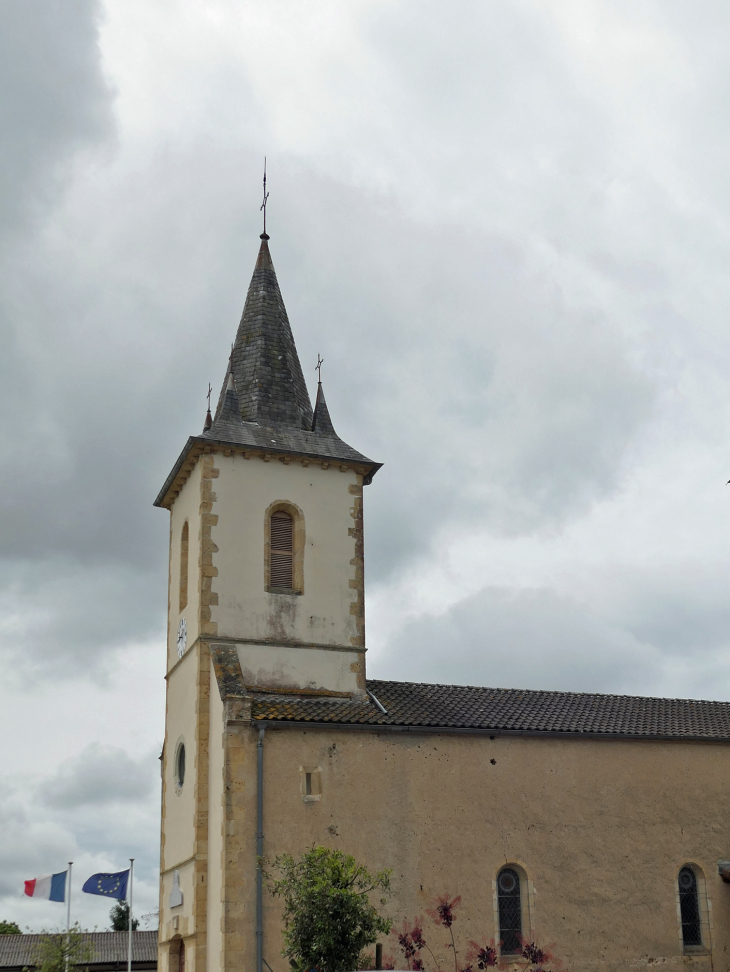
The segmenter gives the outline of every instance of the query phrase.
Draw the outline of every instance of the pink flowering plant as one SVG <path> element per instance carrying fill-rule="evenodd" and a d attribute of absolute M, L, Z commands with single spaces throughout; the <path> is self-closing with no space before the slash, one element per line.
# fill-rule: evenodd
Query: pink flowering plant
<path fill-rule="evenodd" d="M 442 895 L 437 898 L 433 907 L 426 909 L 426 913 L 436 926 L 447 930 L 450 936 L 445 946 L 453 952 L 454 972 L 483 972 L 500 964 L 499 949 L 501 942 L 495 943 L 495 939 L 479 941 L 470 940 L 466 949 L 464 965 L 460 963 L 453 926 L 456 919 L 455 911 L 462 901 L 460 896 L 452 898 L 448 895 Z M 411 921 L 405 920 L 401 928 L 392 932 L 397 938 L 399 947 L 405 959 L 409 972 L 426 972 L 426 952 L 435 972 L 442 972 L 441 967 L 424 934 L 424 923 L 422 918 L 418 917 Z M 561 962 L 555 958 L 550 949 L 544 949 L 520 936 L 521 951 L 515 956 L 504 956 L 503 962 L 518 957 L 527 960 L 529 972 L 561 972 L 564 968 Z"/>

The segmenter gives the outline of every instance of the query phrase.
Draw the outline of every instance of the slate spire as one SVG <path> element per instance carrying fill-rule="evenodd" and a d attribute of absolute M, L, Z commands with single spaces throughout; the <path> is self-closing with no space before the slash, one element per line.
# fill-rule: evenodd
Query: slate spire
<path fill-rule="evenodd" d="M 281 426 L 294 429 L 312 430 L 313 413 L 291 329 L 268 247 L 268 236 L 265 232 L 261 237 L 261 244 L 216 411 L 215 420 L 232 404 L 231 390 L 237 401 L 241 420 L 264 426 Z"/>
<path fill-rule="evenodd" d="M 312 424 L 312 431 L 322 434 L 329 435 L 336 435 L 327 407 L 321 381 L 318 384 L 317 394 Z"/>
<path fill-rule="evenodd" d="M 234 376 L 232 370 L 231 363 L 229 360 L 229 366 L 226 373 L 222 395 L 222 402 L 217 412 L 217 418 L 223 421 L 240 421 L 241 417 L 241 408 L 236 390 Z"/>
<path fill-rule="evenodd" d="M 381 465 L 368 458 L 339 438 L 332 425 L 320 379 L 314 415 L 268 247 L 269 236 L 264 232 L 243 312 L 231 353 L 212 425 L 206 416 L 205 428 L 200 436 L 191 436 L 156 499 L 154 505 L 170 508 L 179 489 L 179 483 L 191 453 L 214 442 L 217 446 L 239 447 L 266 455 L 299 456 L 321 461 L 325 469 L 335 462 L 343 469 L 353 466 L 362 477 L 362 485 L 368 485 Z M 318 357 L 318 372 L 323 361 Z"/>

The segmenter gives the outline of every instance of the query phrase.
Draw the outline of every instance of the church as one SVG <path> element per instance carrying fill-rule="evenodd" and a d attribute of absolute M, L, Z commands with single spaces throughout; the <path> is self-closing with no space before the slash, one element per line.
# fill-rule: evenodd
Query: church
<path fill-rule="evenodd" d="M 439 894 L 461 895 L 456 937 L 497 943 L 500 969 L 524 969 L 520 939 L 550 946 L 570 972 L 692 966 L 698 972 L 730 971 L 730 703 L 385 681 L 368 677 L 366 662 L 363 505 L 366 488 L 376 489 L 379 464 L 339 439 L 319 382 L 313 409 L 264 232 L 217 405 L 200 434 L 190 436 L 154 503 L 170 512 L 166 722 L 163 758 L 159 967 L 165 972 L 284 972 L 279 904 L 266 892 L 256 860 L 324 845 L 341 849 L 374 870 L 392 868 L 393 895 L 387 911 L 397 924 L 423 913 Z M 383 945 L 399 969 L 406 967 L 392 935 Z"/>

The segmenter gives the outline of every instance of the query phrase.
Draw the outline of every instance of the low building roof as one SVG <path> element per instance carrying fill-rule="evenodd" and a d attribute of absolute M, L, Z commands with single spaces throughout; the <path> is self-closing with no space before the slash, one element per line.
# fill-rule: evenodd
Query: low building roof
<path fill-rule="evenodd" d="M 476 731 L 503 734 L 555 735 L 579 737 L 621 737 L 643 739 L 730 741 L 730 703 L 723 702 L 551 691 L 507 689 L 391 681 L 367 680 L 367 689 L 386 712 L 381 711 L 373 698 L 339 698 L 269 694 L 254 695 L 252 714 L 255 721 L 273 721 L 284 724 L 299 723 L 439 731 Z"/>
<path fill-rule="evenodd" d="M 128 932 L 90 932 L 83 935 L 84 940 L 90 942 L 93 949 L 92 958 L 87 962 L 82 963 L 83 967 L 91 969 L 119 968 L 126 967 L 128 955 Z M 0 935 L 0 970 L 10 970 L 32 968 L 36 949 L 45 935 L 39 934 L 17 934 L 13 935 Z M 158 930 L 138 931 L 132 933 L 132 962 L 135 969 L 157 969 Z"/>

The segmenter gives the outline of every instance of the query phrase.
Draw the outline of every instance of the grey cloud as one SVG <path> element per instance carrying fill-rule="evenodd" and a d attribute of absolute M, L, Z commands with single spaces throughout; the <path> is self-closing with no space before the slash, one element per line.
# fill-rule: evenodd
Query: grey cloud
<path fill-rule="evenodd" d="M 110 111 L 111 92 L 102 74 L 98 32 L 102 6 L 98 0 L 79 0 L 70 5 L 60 0 L 26 0 L 3 5 L 3 31 L 0 35 L 0 116 L 3 130 L 3 151 L 0 166 L 0 216 L 5 229 L 32 214 L 39 216 L 47 205 L 57 197 L 73 155 L 80 148 L 109 137 L 113 130 Z"/>
<path fill-rule="evenodd" d="M 144 642 L 164 632 L 166 589 L 162 571 L 133 570 L 122 562 L 100 558 L 84 563 L 74 559 L 48 555 L 44 559 L 0 562 L 0 656 L 5 655 L 6 662 L 21 679 L 73 679 L 83 675 L 103 684 L 110 676 L 119 660 L 114 651 L 133 642 Z"/>
<path fill-rule="evenodd" d="M 506 239 L 474 234 L 455 253 L 448 243 L 451 227 L 426 231 L 403 214 L 398 239 L 383 240 L 380 221 L 354 193 L 285 160 L 281 206 L 291 214 L 271 244 L 306 373 L 318 349 L 326 353 L 325 385 L 336 427 L 350 441 L 387 465 L 368 494 L 369 578 L 385 578 L 429 547 L 437 534 L 466 515 L 515 533 L 580 515 L 590 502 L 614 488 L 622 452 L 647 413 L 649 390 L 626 360 L 620 339 L 606 322 L 582 318 L 553 299 L 547 276 L 528 270 L 526 253 Z M 256 234 L 245 224 L 236 247 L 222 248 L 238 219 L 219 184 L 211 187 L 188 211 L 188 238 L 207 234 L 210 246 L 199 249 L 193 277 L 177 292 L 191 257 L 167 252 L 163 242 L 178 205 L 176 193 L 159 191 L 153 226 L 144 202 L 165 179 L 161 163 L 151 164 L 124 210 L 96 244 L 111 253 L 101 276 L 76 246 L 69 253 L 51 245 L 11 288 L 45 350 L 33 352 L 35 393 L 15 404 L 18 420 L 3 433 L 14 461 L 6 466 L 0 502 L 10 512 L 1 525 L 9 597 L 25 607 L 25 627 L 13 644 L 26 667 L 58 673 L 57 646 L 66 644 L 67 673 L 81 665 L 99 669 L 107 648 L 135 638 L 164 635 L 167 515 L 150 504 L 188 434 L 200 428 L 207 380 L 220 381 L 255 257 Z M 328 197 L 334 216 L 347 211 L 360 227 L 359 235 L 329 246 L 326 261 L 313 238 L 314 210 Z M 104 197 L 86 200 L 80 231 L 97 240 L 96 211 L 113 205 Z M 140 263 L 135 232 L 141 228 L 152 263 Z M 448 343 L 418 335 L 449 333 Z M 423 531 L 422 508 L 429 508 L 429 530 Z"/>
<path fill-rule="evenodd" d="M 48 861 L 67 859 L 69 844 L 61 827 L 55 821 L 33 822 L 24 806 L 26 794 L 12 791 L 4 779 L 0 801 L 0 902 L 5 896 L 17 898 L 23 887 L 23 881 L 39 874 L 48 873 Z"/>
<path fill-rule="evenodd" d="M 528 255 L 506 240 L 473 233 L 454 252 L 449 244 L 451 226 L 427 231 L 401 220 L 397 240 L 378 241 L 379 226 L 362 211 L 358 222 L 364 235 L 369 231 L 374 244 L 358 260 L 346 298 L 335 291 L 330 326 L 320 320 L 315 325 L 335 342 L 345 314 L 358 358 L 342 360 L 327 373 L 328 400 L 339 431 L 387 465 L 367 494 L 369 543 L 383 543 L 368 565 L 381 576 L 401 568 L 417 542 L 422 553 L 440 531 L 463 520 L 517 534 L 578 519 L 597 500 L 617 489 L 625 450 L 651 414 L 655 389 L 630 360 L 628 348 L 614 323 L 597 313 L 576 313 L 552 288 L 545 272 L 530 268 Z M 352 253 L 330 255 L 328 273 L 347 275 L 346 264 Z M 347 383 L 353 370 L 368 376 L 367 388 Z M 377 272 L 379 305 L 366 293 Z M 377 247 L 378 263 L 368 257 Z"/>
<path fill-rule="evenodd" d="M 726 599 L 729 571 L 713 572 L 699 564 L 686 562 L 666 567 L 603 569 L 593 576 L 588 597 L 570 596 L 548 587 L 519 589 L 491 586 L 460 600 L 441 615 L 422 616 L 406 624 L 379 650 L 369 675 L 409 680 L 442 681 L 447 671 L 449 681 L 491 686 L 727 699 L 730 689 L 730 612 Z"/>
<path fill-rule="evenodd" d="M 654 417 L 667 370 L 648 368 L 645 348 L 637 349 L 636 332 L 655 323 L 643 297 L 677 322 L 678 344 L 686 340 L 686 319 L 673 305 L 677 261 L 685 257 L 675 201 L 657 173 L 627 162 L 625 138 L 602 88 L 580 86 L 588 68 L 573 59 L 556 19 L 532 6 L 485 13 L 466 3 L 459 7 L 468 31 L 444 32 L 443 15 L 404 4 L 369 19 L 363 33 L 387 81 L 388 104 L 368 99 L 349 147 L 368 167 L 387 148 L 383 181 L 355 178 L 342 156 L 326 171 L 321 158 L 282 147 L 270 161 L 272 250 L 306 372 L 311 381 L 317 351 L 324 353 L 327 397 L 339 434 L 386 465 L 366 494 L 368 583 L 386 585 L 402 571 L 427 562 L 446 536 L 464 529 L 509 536 L 562 530 L 623 489 L 627 457 Z M 48 233 L 20 239 L 8 257 L 5 299 L 16 323 L 6 359 L 13 378 L 4 389 L 2 518 L 4 649 L 39 677 L 103 670 L 108 650 L 140 638 L 163 641 L 168 519 L 150 503 L 189 433 L 201 427 L 207 381 L 220 382 L 254 260 L 258 230 L 259 135 L 210 137 L 203 113 L 183 130 L 129 142 L 113 162 L 99 163 L 93 180 L 82 169 L 67 183 L 64 207 L 46 212 Z M 112 99 L 98 65 L 95 5 L 83 5 L 65 25 L 86 53 L 74 55 L 86 74 L 78 117 L 67 122 L 66 158 L 84 144 L 108 141 Z M 615 184 L 620 198 L 643 199 L 648 210 L 622 226 L 623 211 L 613 208 Z M 241 113 L 264 119 L 265 95 L 253 97 L 244 84 Z M 222 113 L 228 96 L 214 70 L 206 96 Z M 388 118 L 399 131 L 367 127 L 375 116 Z M 432 99 L 441 75 L 448 78 L 448 98 Z M 31 70 L 30 104 L 45 90 Z M 648 245 L 667 226 L 666 249 Z M 251 173 L 249 196 L 242 196 L 242 173 Z M 627 292 L 638 302 L 626 321 Z M 309 124 L 326 126 L 326 116 L 314 113 Z"/>
<path fill-rule="evenodd" d="M 620 624 L 640 642 L 653 644 L 666 656 L 693 661 L 700 667 L 708 662 L 714 653 L 727 650 L 730 643 L 730 608 L 727 597 L 730 574 L 727 565 L 709 565 L 693 559 L 679 556 L 675 562 L 651 566 L 651 571 L 627 567 L 610 575 L 604 571 L 597 573 L 603 582 L 603 591 L 593 593 L 592 602 L 601 605 L 602 614 Z"/>
<path fill-rule="evenodd" d="M 61 764 L 55 776 L 44 781 L 40 791 L 46 806 L 67 809 L 85 806 L 113 803 L 139 802 L 150 794 L 159 775 L 159 764 L 153 756 L 140 761 L 132 760 L 124 749 L 92 743 L 76 757 Z"/>
<path fill-rule="evenodd" d="M 429 682 L 442 680 L 447 670 L 449 682 L 502 687 L 631 693 L 639 683 L 646 682 L 657 659 L 655 649 L 579 602 L 548 589 L 513 590 L 491 586 L 463 600 L 439 617 L 422 617 L 406 625 L 383 650 L 378 660 L 378 676 Z"/>

